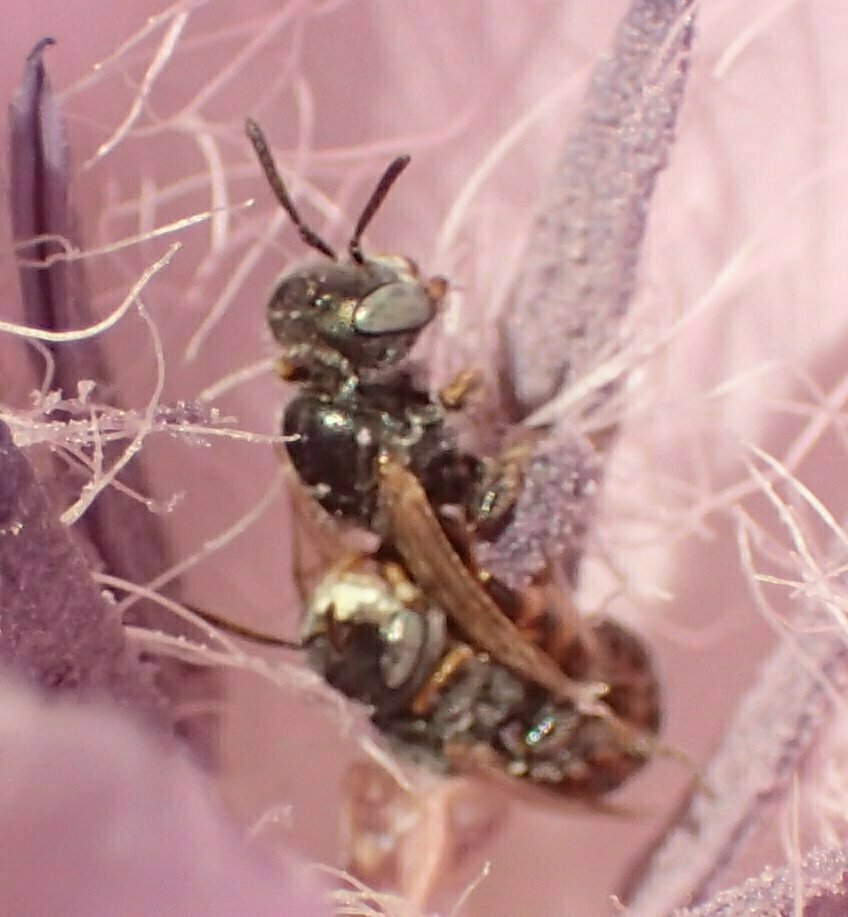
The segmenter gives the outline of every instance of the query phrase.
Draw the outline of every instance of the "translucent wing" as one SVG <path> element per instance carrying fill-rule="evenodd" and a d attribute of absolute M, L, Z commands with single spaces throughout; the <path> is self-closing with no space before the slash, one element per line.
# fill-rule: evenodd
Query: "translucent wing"
<path fill-rule="evenodd" d="M 402 558 L 414 581 L 448 616 L 475 647 L 489 653 L 493 659 L 522 678 L 551 692 L 556 698 L 570 702 L 585 712 L 598 705 L 596 700 L 606 686 L 575 681 L 567 676 L 550 656 L 527 640 L 519 629 L 495 603 L 453 548 L 433 510 L 421 485 L 413 474 L 391 459 L 381 465 L 380 504 L 389 532 L 389 539 Z"/>

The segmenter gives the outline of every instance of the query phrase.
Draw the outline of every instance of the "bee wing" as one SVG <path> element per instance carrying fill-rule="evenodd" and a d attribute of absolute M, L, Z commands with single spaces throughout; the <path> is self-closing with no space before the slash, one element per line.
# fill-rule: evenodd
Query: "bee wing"
<path fill-rule="evenodd" d="M 326 512 L 312 496 L 300 480 L 296 472 L 286 458 L 283 463 L 291 510 L 292 528 L 292 562 L 295 581 L 302 601 L 307 602 L 318 583 L 332 568 L 348 563 L 352 558 L 373 553 L 377 545 L 375 536 L 345 525 Z"/>
<path fill-rule="evenodd" d="M 597 706 L 598 686 L 570 679 L 549 655 L 526 639 L 518 628 L 490 597 L 454 549 L 444 532 L 420 483 L 413 474 L 393 460 L 387 459 L 380 466 L 380 506 L 392 545 L 397 549 L 416 584 L 440 607 L 475 647 L 488 653 L 493 659 L 525 680 L 539 685 L 561 700 L 568 701 L 584 711 L 590 706 Z"/>

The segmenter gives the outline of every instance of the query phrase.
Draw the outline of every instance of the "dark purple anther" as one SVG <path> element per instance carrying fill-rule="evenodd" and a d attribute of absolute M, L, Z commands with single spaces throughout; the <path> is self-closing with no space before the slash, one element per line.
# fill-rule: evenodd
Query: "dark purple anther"
<path fill-rule="evenodd" d="M 25 456 L 13 443 L 9 429 L 0 422 L 0 666 L 19 674 L 38 686 L 82 696 L 111 699 L 132 708 L 153 721 L 166 722 L 162 703 L 152 684 L 150 674 L 127 643 L 117 614 L 103 599 L 82 554 L 41 489 Z"/>
<path fill-rule="evenodd" d="M 43 67 L 42 53 L 55 40 L 47 38 L 38 43 L 26 60 L 23 81 L 10 107 L 10 197 L 13 233 L 21 261 L 41 261 L 62 250 L 57 241 L 43 241 L 29 245 L 21 244 L 43 234 L 60 235 L 76 246 L 75 218 L 70 202 L 70 164 L 64 121 Z M 110 488 L 87 511 L 74 531 L 88 539 L 109 573 L 141 584 L 153 578 L 165 566 L 163 541 L 154 516 L 136 501 Z M 19 275 L 25 324 L 50 331 L 62 331 L 88 325 L 100 318 L 90 306 L 80 262 L 60 260 L 44 268 L 19 263 Z M 52 387 L 63 391 L 65 398 L 74 398 L 81 380 L 95 380 L 100 391 L 117 389 L 104 349 L 103 339 L 97 337 L 72 344 L 53 344 L 54 370 Z M 121 482 L 140 494 L 148 490 L 138 462 L 123 470 Z M 121 446 L 105 443 L 104 455 L 107 465 L 120 455 Z"/>
<path fill-rule="evenodd" d="M 475 560 L 483 568 L 494 572 L 503 583 L 514 589 L 522 590 L 556 558 L 564 568 L 568 579 L 573 581 L 582 551 L 585 532 L 593 515 L 597 490 L 602 471 L 601 458 L 588 440 L 568 426 L 555 428 L 534 446 L 523 468 L 523 481 L 510 522 L 494 542 L 479 541 L 474 548 Z"/>
<path fill-rule="evenodd" d="M 84 327 L 100 318 L 92 306 L 81 261 L 61 259 L 44 266 L 32 266 L 64 250 L 58 240 L 49 239 L 28 243 L 40 235 L 59 236 L 75 247 L 82 248 L 71 198 L 72 174 L 64 118 L 45 72 L 42 56 L 54 39 L 47 38 L 38 43 L 26 60 L 22 82 L 10 107 L 10 198 L 13 235 L 18 247 L 20 283 L 24 323 L 53 332 Z M 143 504 L 117 488 L 107 488 L 74 525 L 74 534 L 88 541 L 106 573 L 133 583 L 148 583 L 169 566 L 168 547 L 158 517 Z M 51 345 L 54 367 L 51 388 L 61 390 L 66 398 L 75 398 L 81 381 L 90 380 L 96 382 L 95 398 L 109 397 L 119 405 L 120 380 L 109 364 L 107 335 L 70 343 Z M 186 691 L 208 697 L 216 695 L 215 674 L 170 660 L 160 662 L 159 685 L 167 695 L 179 698 Z M 85 477 L 58 463 L 54 466 L 55 478 L 45 482 L 60 503 L 87 483 Z M 167 631 L 175 630 L 174 618 L 144 599 L 134 605 L 127 619 Z M 120 473 L 120 482 L 131 492 L 145 494 L 151 491 L 139 456 Z M 103 461 L 107 468 L 121 457 L 124 443 L 103 442 Z M 192 726 L 199 744 L 210 745 L 202 727 Z M 33 350 L 37 374 L 43 371 L 42 361 Z M 67 416 L 58 411 L 52 418 L 63 421 Z"/>
<path fill-rule="evenodd" d="M 522 418 L 588 375 L 621 347 L 623 320 L 635 287 L 638 258 L 656 175 L 666 162 L 684 89 L 694 21 L 693 0 L 636 0 L 620 24 L 612 51 L 599 62 L 577 121 L 530 236 L 525 259 L 504 331 L 513 411 Z M 603 473 L 602 460 L 618 429 L 614 418 L 603 422 L 591 445 L 580 434 L 580 414 L 600 407 L 619 388 L 613 376 L 591 389 L 568 410 L 548 416 L 549 431 L 527 468 L 515 515 L 495 545 L 481 545 L 477 560 L 502 580 L 519 587 L 551 561 L 562 563 L 571 582 L 577 579 L 585 532 L 592 521 L 594 495 Z"/>
<path fill-rule="evenodd" d="M 9 195 L 12 232 L 21 262 L 41 262 L 64 250 L 58 239 L 44 239 L 25 244 L 46 235 L 62 237 L 70 242 L 75 241 L 74 217 L 69 200 L 70 171 L 68 142 L 58 103 L 53 93 L 43 65 L 43 50 L 56 42 L 51 38 L 43 38 L 34 48 L 26 60 L 22 82 L 9 108 L 9 172 L 10 178 Z M 32 326 L 52 330 L 65 330 L 86 316 L 86 310 L 80 310 L 79 301 L 82 294 L 82 277 L 79 265 L 59 259 L 48 267 L 38 267 L 23 263 L 18 266 L 25 322 Z M 56 383 L 72 398 L 76 393 L 76 382 L 80 377 L 79 366 L 84 360 L 88 365 L 88 378 L 95 378 L 98 367 L 91 364 L 90 344 L 84 344 L 82 348 L 63 348 L 65 365 L 57 367 Z"/>
<path fill-rule="evenodd" d="M 627 913 L 634 917 L 646 917 L 671 911 L 677 905 L 702 903 L 722 889 L 729 869 L 738 861 L 754 831 L 771 816 L 832 715 L 834 699 L 848 684 L 848 654 L 842 630 L 835 625 L 830 608 L 811 601 L 794 614 L 785 637 L 767 660 L 727 726 L 721 744 L 699 774 L 708 792 L 696 787 L 644 864 L 629 880 L 622 896 L 631 906 Z M 746 911 L 697 910 L 697 914 L 750 913 Z"/>
<path fill-rule="evenodd" d="M 563 154 L 530 237 L 526 259 L 509 312 L 506 335 L 511 385 L 522 415 L 526 415 L 596 366 L 603 355 L 615 350 L 623 319 L 634 291 L 638 259 L 655 178 L 666 163 L 684 87 L 694 19 L 693 0 L 637 0 L 619 27 L 612 52 L 602 58 L 596 69 L 575 130 Z"/>

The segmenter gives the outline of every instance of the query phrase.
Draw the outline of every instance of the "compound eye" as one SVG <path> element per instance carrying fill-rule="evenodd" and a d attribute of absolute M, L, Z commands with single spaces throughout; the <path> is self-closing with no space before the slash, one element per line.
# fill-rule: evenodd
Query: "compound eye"
<path fill-rule="evenodd" d="M 433 303 L 420 284 L 405 282 L 386 283 L 363 298 L 356 307 L 353 317 L 353 327 L 355 331 L 364 335 L 374 336 L 418 331 L 427 325 L 435 316 L 435 309 Z"/>

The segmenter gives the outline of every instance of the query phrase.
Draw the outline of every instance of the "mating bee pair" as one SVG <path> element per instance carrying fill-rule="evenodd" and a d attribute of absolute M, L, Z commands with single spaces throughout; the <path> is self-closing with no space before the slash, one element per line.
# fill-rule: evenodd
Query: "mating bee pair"
<path fill-rule="evenodd" d="M 610 619 L 584 620 L 560 615 L 567 597 L 544 582 L 517 594 L 474 565 L 469 538 L 492 534 L 508 518 L 511 494 L 497 474 L 497 463 L 460 451 L 445 418 L 456 405 L 418 385 L 403 361 L 420 333 L 435 317 L 448 285 L 440 278 L 422 280 L 414 264 L 403 257 L 364 256 L 360 238 L 408 160 L 406 156 L 391 162 L 357 221 L 345 261 L 301 219 L 277 171 L 260 127 L 250 120 L 245 127 L 271 187 L 305 243 L 325 258 L 280 277 L 268 304 L 268 322 L 281 351 L 280 374 L 300 389 L 286 408 L 282 424 L 288 458 L 309 503 L 342 522 L 377 533 L 381 544 L 375 554 L 332 563 L 306 590 L 302 640 L 312 665 L 334 688 L 372 708 L 371 720 L 397 751 L 440 771 L 505 775 L 573 797 L 594 799 L 613 789 L 645 763 L 659 725 L 658 685 L 640 638 Z"/>

